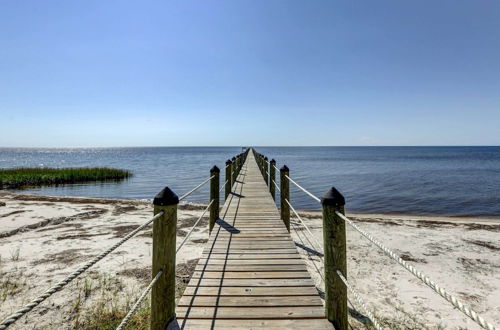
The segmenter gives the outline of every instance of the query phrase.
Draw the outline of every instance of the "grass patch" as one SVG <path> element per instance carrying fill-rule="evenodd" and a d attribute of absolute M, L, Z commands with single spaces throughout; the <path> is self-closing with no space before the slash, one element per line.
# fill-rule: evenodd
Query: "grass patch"
<path fill-rule="evenodd" d="M 104 181 L 118 181 L 131 177 L 132 173 L 126 170 L 107 168 L 16 168 L 12 169 L 0 169 L 0 189 L 13 188 L 19 188 L 32 186 L 66 184 L 87 182 Z"/>
<path fill-rule="evenodd" d="M 10 271 L 3 270 L 3 260 L 0 254 L 0 303 L 2 303 L 10 297 L 14 296 L 19 293 L 23 291 L 27 286 L 27 278 L 25 275 L 24 270 L 16 268 Z"/>
<path fill-rule="evenodd" d="M 117 273 L 118 276 L 99 272 L 93 273 L 86 278 L 77 279 L 73 289 L 74 297 L 68 304 L 68 320 L 71 324 L 71 329 L 86 330 L 114 330 L 121 322 L 144 289 L 143 287 L 126 290 L 125 282 L 119 277 L 124 276 L 135 278 L 145 286 L 151 279 L 151 267 L 125 269 Z M 125 329 L 144 330 L 150 330 L 151 306 L 150 295 L 148 295 L 131 319 Z M 176 301 L 180 298 L 193 273 L 199 259 L 194 259 L 182 264 L 178 264 L 176 268 Z"/>

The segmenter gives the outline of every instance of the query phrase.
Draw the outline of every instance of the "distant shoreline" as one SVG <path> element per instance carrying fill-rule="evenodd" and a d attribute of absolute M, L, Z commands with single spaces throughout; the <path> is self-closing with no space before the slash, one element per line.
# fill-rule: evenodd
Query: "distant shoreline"
<path fill-rule="evenodd" d="M 0 197 L 10 197 L 16 200 L 33 201 L 65 202 L 74 203 L 79 203 L 116 204 L 150 205 L 151 201 L 137 199 L 105 198 L 74 196 L 41 195 L 33 194 L 25 194 L 6 191 L 0 191 Z M 378 212 L 356 212 L 347 210 L 346 214 L 350 216 L 364 218 L 371 218 L 382 217 L 386 219 L 413 220 L 423 220 L 426 218 L 432 218 L 437 221 L 445 221 L 460 222 L 460 220 L 477 220 L 474 222 L 500 222 L 500 215 L 441 215 L 425 214 Z M 207 204 L 196 202 L 180 202 L 181 209 L 184 209 L 188 206 L 198 209 L 204 209 Z M 299 209 L 299 213 L 320 214 L 322 210 L 303 209 Z"/>

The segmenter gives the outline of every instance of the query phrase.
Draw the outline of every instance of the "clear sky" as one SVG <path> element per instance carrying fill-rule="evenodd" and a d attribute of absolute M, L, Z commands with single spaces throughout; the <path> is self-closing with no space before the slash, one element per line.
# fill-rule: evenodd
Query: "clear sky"
<path fill-rule="evenodd" d="M 49 1 L 26 1 L 0 0 L 0 146 L 173 146 L 194 145 L 500 145 L 500 2 L 495 0 L 343 1 L 266 0 L 188 1 Z"/>

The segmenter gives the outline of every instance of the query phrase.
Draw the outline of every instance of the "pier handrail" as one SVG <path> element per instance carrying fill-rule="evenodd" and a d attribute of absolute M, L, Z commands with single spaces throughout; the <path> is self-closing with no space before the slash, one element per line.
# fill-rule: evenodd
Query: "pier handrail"
<path fill-rule="evenodd" d="M 186 235 L 185 237 L 176 250 L 176 253 L 180 252 L 179 251 L 188 239 L 201 220 L 205 215 L 206 213 L 214 202 L 213 199 L 204 210 L 201 215 L 194 224 Z"/>
<path fill-rule="evenodd" d="M 175 317 L 175 301 L 176 285 L 175 281 L 176 255 L 188 240 L 207 212 L 210 210 L 209 221 L 209 232 L 211 232 L 216 220 L 219 216 L 219 193 L 226 188 L 225 199 L 228 200 L 232 187 L 241 171 L 243 164 L 250 149 L 244 153 L 240 154 L 227 161 L 225 169 L 226 179 L 224 184 L 220 188 L 220 169 L 215 165 L 210 171 L 210 177 L 192 190 L 177 200 L 177 196 L 167 187 L 155 197 L 154 206 L 156 212 L 164 210 L 173 221 L 160 224 L 158 230 L 153 229 L 153 263 L 152 268 L 153 274 L 159 270 L 163 270 L 164 274 L 155 285 L 151 285 L 151 330 L 164 330 Z M 210 200 L 207 206 L 186 235 L 180 244 L 176 247 L 177 217 L 177 213 L 178 201 L 186 197 L 210 181 Z M 138 299 L 137 304 L 141 304 Z"/>
<path fill-rule="evenodd" d="M 354 297 L 356 301 L 363 311 L 368 317 L 372 323 L 372 324 L 376 330 L 382 330 L 382 328 L 376 319 L 371 311 L 366 306 L 364 301 L 358 293 L 347 280 L 343 274 L 338 270 L 336 272 L 339 277 Z"/>
<path fill-rule="evenodd" d="M 127 324 L 131 318 L 136 312 L 137 310 L 140 306 L 155 284 L 163 273 L 161 269 L 146 288 L 141 295 L 134 304 L 127 314 L 122 320 L 121 322 L 116 329 L 117 330 L 122 330 Z"/>
<path fill-rule="evenodd" d="M 310 192 L 304 188 L 292 179 L 287 175 L 286 174 L 287 179 L 288 179 L 297 187 L 311 197 L 315 200 L 320 203 L 321 201 L 320 199 Z"/>
<path fill-rule="evenodd" d="M 290 207 L 293 212 L 299 221 L 302 225 L 308 232 L 314 240 L 318 246 L 319 248 L 313 246 L 313 248 L 317 249 L 320 252 L 324 251 L 323 250 L 322 244 L 318 241 L 309 228 L 300 216 L 295 209 L 288 200 L 289 199 L 285 199 L 285 201 Z"/>
<path fill-rule="evenodd" d="M 127 314 L 120 324 L 115 330 L 120 330 L 124 328 L 132 316 L 134 315 L 138 308 L 154 285 L 163 272 L 164 271 L 159 271 L 155 277 L 134 304 L 131 309 Z M 176 255 L 186 242 L 192 233 L 211 206 L 214 201 L 212 200 L 204 210 L 201 215 L 197 220 L 183 240 L 176 249 Z"/>
<path fill-rule="evenodd" d="M 28 304 L 23 307 L 12 314 L 0 323 L 0 330 L 6 329 L 24 315 L 30 311 L 52 295 L 62 289 L 73 280 L 92 266 L 115 250 L 117 248 L 134 236 L 141 230 L 163 215 L 163 211 L 156 215 L 132 231 L 118 242 L 114 244 L 97 256 L 93 258 L 75 270 L 69 275 L 33 300 Z"/>
<path fill-rule="evenodd" d="M 380 249 L 389 257 L 394 260 L 400 265 L 442 297 L 451 304 L 482 327 L 485 329 L 492 330 L 496 329 L 493 325 L 486 321 L 474 311 L 465 305 L 455 297 L 450 294 L 444 289 L 438 285 L 427 276 L 408 263 L 390 249 L 385 246 L 376 239 L 370 234 L 360 228 L 346 216 L 338 212 L 335 213 L 363 236 Z"/>
<path fill-rule="evenodd" d="M 210 181 L 214 176 L 212 176 L 210 177 L 185 194 L 180 197 L 179 196 L 179 201 L 181 201 L 190 195 L 194 192 L 199 189 Z"/>
<path fill-rule="evenodd" d="M 389 257 L 394 260 L 413 275 L 452 305 L 483 328 L 489 330 L 497 330 L 497 328 L 488 322 L 469 307 L 465 305 L 458 299 L 449 293 L 443 288 L 438 285 L 427 276 L 405 261 L 399 256 L 376 239 L 371 235 L 357 226 L 353 221 L 343 214 L 343 204 L 339 205 L 342 211 L 339 211 L 338 206 L 334 211 L 334 215 L 348 224 L 385 253 Z M 345 285 L 348 290 L 353 294 L 357 302 L 366 313 L 376 329 L 382 329 L 359 295 L 351 284 L 347 280 L 340 269 L 336 269 L 335 271 L 340 279 Z M 325 220 L 325 209 L 324 198 L 321 199 L 313 194 L 293 180 L 288 174 L 288 169 L 285 165 L 286 171 L 283 177 L 316 201 L 323 204 L 323 217 Z M 299 221 L 306 229 L 310 236 L 314 238 L 315 242 L 321 246 L 303 220 L 290 202 L 289 193 L 284 199 L 286 207 L 291 209 Z M 334 188 L 331 189 L 340 196 L 343 202 L 343 196 Z M 277 188 L 278 186 L 273 179 L 272 182 Z M 276 166 L 267 162 L 276 169 L 278 169 Z M 282 219 L 284 220 L 286 224 L 286 219 Z"/>

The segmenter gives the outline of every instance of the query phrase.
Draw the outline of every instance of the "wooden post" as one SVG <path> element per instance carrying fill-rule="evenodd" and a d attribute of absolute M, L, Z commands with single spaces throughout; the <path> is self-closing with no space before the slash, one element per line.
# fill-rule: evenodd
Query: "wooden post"
<path fill-rule="evenodd" d="M 322 197 L 323 213 L 323 229 L 324 251 L 325 301 L 325 311 L 327 319 L 334 324 L 335 329 L 342 330 L 348 330 L 348 324 L 347 289 L 346 287 L 336 272 L 338 269 L 346 279 L 347 277 L 346 246 L 346 234 L 345 221 L 336 214 L 336 210 L 344 215 L 345 198 L 333 187 Z"/>
<path fill-rule="evenodd" d="M 153 287 L 151 294 L 151 330 L 164 330 L 167 326 L 175 317 L 175 296 L 176 288 L 175 284 L 176 248 L 177 212 L 177 206 L 179 201 L 178 196 L 167 187 L 156 195 L 153 202 L 155 215 L 162 211 L 163 215 L 154 221 L 153 228 L 152 277 L 154 278 L 159 271 L 164 271 Z"/>
<path fill-rule="evenodd" d="M 233 165 L 232 168 L 232 180 L 233 186 L 236 181 L 237 177 L 237 170 L 236 157 L 233 157 L 232 160 Z"/>
<path fill-rule="evenodd" d="M 276 175 L 275 170 L 276 162 L 273 158 L 270 162 L 270 176 L 269 189 L 273 199 L 276 200 L 275 191 L 275 183 L 274 185 Z"/>
<path fill-rule="evenodd" d="M 219 217 L 219 203 L 220 175 L 220 171 L 218 167 L 214 166 L 210 171 L 210 177 L 213 177 L 210 181 L 210 202 L 212 203 L 210 207 L 209 228 L 210 233 L 213 228 L 216 221 Z"/>
<path fill-rule="evenodd" d="M 290 208 L 288 204 L 285 199 L 290 202 L 289 186 L 289 179 L 285 176 L 289 176 L 289 169 L 285 164 L 280 170 L 280 197 L 281 217 L 288 231 L 290 232 Z"/>
<path fill-rule="evenodd" d="M 226 201 L 228 197 L 231 192 L 232 182 L 232 174 L 231 176 L 232 168 L 232 164 L 231 160 L 227 160 L 226 162 L 225 179 L 226 177 L 225 190 L 225 199 Z"/>
<path fill-rule="evenodd" d="M 264 179 L 267 185 L 269 186 L 269 172 L 268 167 L 269 169 L 268 162 L 268 158 L 266 157 L 264 157 L 263 166 L 264 164 Z"/>

